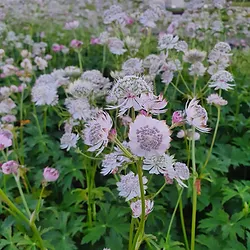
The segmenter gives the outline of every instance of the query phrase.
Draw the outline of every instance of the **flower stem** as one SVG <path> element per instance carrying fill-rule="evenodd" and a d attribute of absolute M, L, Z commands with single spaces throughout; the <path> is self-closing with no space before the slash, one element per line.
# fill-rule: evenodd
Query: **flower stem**
<path fill-rule="evenodd" d="M 153 200 L 165 187 L 167 185 L 166 181 L 157 192 L 153 195 L 151 199 Z"/>
<path fill-rule="evenodd" d="M 212 152 L 216 137 L 219 125 L 221 111 L 221 107 L 219 105 L 217 108 L 217 119 L 215 128 L 212 140 L 208 154 L 205 162 L 201 169 L 201 173 L 203 172 L 206 167 L 208 163 Z"/>
<path fill-rule="evenodd" d="M 82 61 L 82 59 L 81 52 L 79 51 L 77 52 L 78 56 L 79 66 L 82 73 L 83 68 Z"/>
<path fill-rule="evenodd" d="M 129 238 L 129 248 L 128 249 L 130 250 L 133 242 L 133 238 L 134 224 L 135 220 L 132 216 L 131 221 L 130 227 Z"/>
<path fill-rule="evenodd" d="M 132 250 L 138 250 L 142 242 L 144 234 L 145 220 L 145 198 L 143 180 L 143 172 L 141 166 L 141 160 L 140 160 L 138 161 L 137 162 L 137 168 L 139 181 L 141 197 L 141 210 L 142 208 L 141 218 L 140 222 L 139 227 L 134 238 L 134 242 L 132 248 Z"/>
<path fill-rule="evenodd" d="M 179 202 L 179 208 L 181 223 L 183 234 L 184 239 L 185 243 L 186 250 L 187 250 L 191 249 L 189 247 L 189 245 L 186 232 L 185 222 L 183 214 L 183 208 L 182 197 Z M 179 192 L 180 194 L 180 191 Z"/>
<path fill-rule="evenodd" d="M 195 140 L 193 135 L 192 142 L 192 159 L 193 177 L 193 189 L 192 206 L 192 219 L 191 236 L 191 250 L 195 250 L 195 239 L 196 221 L 196 217 L 197 201 L 197 197 L 196 182 L 197 174 L 196 170 L 195 155 Z M 195 127 L 193 126 L 192 130 L 192 134 L 196 133 L 195 132 Z"/>
<path fill-rule="evenodd" d="M 168 240 L 172 226 L 175 215 L 179 204 L 180 200 L 182 196 L 183 190 L 183 188 L 182 188 L 179 194 L 178 200 L 177 201 L 172 215 L 171 218 L 168 229 L 166 237 L 166 242 L 167 244 Z"/>
<path fill-rule="evenodd" d="M 32 230 L 34 235 L 38 241 L 41 250 L 45 250 L 46 249 L 43 244 L 43 241 L 39 232 L 35 224 L 34 223 L 30 223 L 29 219 L 19 210 L 5 194 L 2 190 L 1 188 L 0 190 L 0 200 L 7 204 L 11 210 L 12 211 L 18 215 L 20 219 L 21 219 L 29 225 Z"/>
<path fill-rule="evenodd" d="M 16 182 L 19 192 L 21 196 L 22 201 L 25 208 L 26 212 L 30 219 L 31 216 L 31 213 L 28 207 L 24 194 L 22 190 L 22 188 L 20 182 L 19 176 L 14 175 L 14 178 Z"/>

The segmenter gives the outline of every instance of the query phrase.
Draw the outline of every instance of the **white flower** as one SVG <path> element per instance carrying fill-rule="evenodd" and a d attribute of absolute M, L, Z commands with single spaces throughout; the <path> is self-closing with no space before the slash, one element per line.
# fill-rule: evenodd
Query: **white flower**
<path fill-rule="evenodd" d="M 91 114 L 90 105 L 87 98 L 85 97 L 77 98 L 73 98 L 69 97 L 65 99 L 65 106 L 67 107 L 68 111 L 72 116 L 74 119 L 85 120 L 89 119 Z"/>
<path fill-rule="evenodd" d="M 165 113 L 167 109 L 165 109 L 163 108 L 167 105 L 167 101 L 163 98 L 163 95 L 156 96 L 152 93 L 142 93 L 140 97 L 140 102 L 142 106 L 143 109 L 152 114 L 154 114 Z"/>
<path fill-rule="evenodd" d="M 102 167 L 101 174 L 105 175 L 104 176 L 111 173 L 116 173 L 118 170 L 118 168 L 123 166 L 123 164 L 129 162 L 130 160 L 126 157 L 121 154 L 123 154 L 121 151 L 117 150 L 116 151 L 109 154 L 105 155 L 105 157 L 102 161 Z"/>
<path fill-rule="evenodd" d="M 37 105 L 39 106 L 44 105 L 55 105 L 58 103 L 57 84 L 56 80 L 53 76 L 49 75 L 42 75 L 37 79 L 35 84 L 32 89 L 31 93 L 32 97 L 32 101 Z"/>
<path fill-rule="evenodd" d="M 123 73 L 124 71 L 125 75 L 134 75 L 139 74 L 143 72 L 142 62 L 141 59 L 135 58 L 131 58 L 129 59 L 123 63 L 122 67 Z"/>
<path fill-rule="evenodd" d="M 85 129 L 83 130 L 84 138 L 84 143 L 87 145 L 92 146 L 87 150 L 91 152 L 95 151 L 98 151 L 97 155 L 100 154 L 107 145 L 109 140 L 108 137 L 113 124 L 112 120 L 108 113 L 104 112 L 105 111 L 100 111 L 97 115 L 97 117 L 87 123 Z"/>
<path fill-rule="evenodd" d="M 187 187 L 183 182 L 183 180 L 185 180 L 189 179 L 190 175 L 189 170 L 186 164 L 180 162 L 176 162 L 172 167 L 168 168 L 166 172 L 164 174 L 167 182 L 170 183 L 175 179 L 180 186 L 183 187 Z"/>
<path fill-rule="evenodd" d="M 117 5 L 111 5 L 109 9 L 104 11 L 103 16 L 103 23 L 105 24 L 109 24 L 115 21 L 116 21 L 124 15 L 125 15 L 125 14 L 122 9 L 121 6 Z"/>
<path fill-rule="evenodd" d="M 93 91 L 93 87 L 91 83 L 91 82 L 79 79 L 75 81 L 74 82 L 69 84 L 67 90 L 68 93 L 77 98 L 78 98 L 82 97 L 87 96 Z"/>
<path fill-rule="evenodd" d="M 160 121 L 151 117 L 146 116 L 142 115 L 138 115 L 133 123 L 130 124 L 129 136 L 130 142 L 129 140 L 129 145 L 132 152 L 133 153 L 138 156 L 143 156 L 148 157 L 156 155 L 163 155 L 170 146 L 170 142 L 171 140 L 170 135 L 171 133 L 169 128 L 164 121 Z"/>
<path fill-rule="evenodd" d="M 128 109 L 132 107 L 136 110 L 140 110 L 142 107 L 140 103 L 140 100 L 139 95 L 143 93 L 147 93 L 152 92 L 152 83 L 149 83 L 144 80 L 144 78 L 135 76 L 125 76 L 125 77 L 118 79 L 114 85 L 111 91 L 110 96 L 118 101 L 118 105 L 116 106 L 109 106 L 108 109 L 111 109 L 120 108 L 119 116 L 123 115 Z"/>
<path fill-rule="evenodd" d="M 212 76 L 210 80 L 210 84 L 209 87 L 214 88 L 215 88 L 215 90 L 221 89 L 226 91 L 230 89 L 232 89 L 232 87 L 236 85 L 232 84 L 227 83 L 230 82 L 234 81 L 233 76 L 228 71 L 222 70 L 220 71 L 219 71 L 213 75 Z"/>
<path fill-rule="evenodd" d="M 173 71 L 169 70 L 167 70 L 163 72 L 161 76 L 162 82 L 166 84 L 167 86 L 173 79 L 174 75 Z"/>
<path fill-rule="evenodd" d="M 47 61 L 40 57 L 35 57 L 35 60 L 34 61 L 40 70 L 44 70 L 48 65 Z"/>
<path fill-rule="evenodd" d="M 117 188 L 119 192 L 119 196 L 126 198 L 126 201 L 128 201 L 132 199 L 137 197 L 141 197 L 140 187 L 138 175 L 136 175 L 132 172 L 131 172 L 126 175 L 121 175 L 121 179 L 120 182 L 117 182 Z M 147 187 L 146 185 L 145 185 L 148 181 L 146 177 L 144 175 L 143 178 L 143 182 L 144 194 Z"/>
<path fill-rule="evenodd" d="M 154 28 L 156 25 L 155 21 L 156 23 L 159 19 L 159 18 L 158 14 L 155 11 L 151 9 L 147 9 L 144 13 L 142 13 L 139 20 L 141 24 L 147 27 Z"/>
<path fill-rule="evenodd" d="M 204 51 L 200 51 L 196 49 L 193 49 L 188 51 L 184 54 L 183 59 L 186 63 L 187 62 L 194 64 L 193 63 L 201 62 L 205 59 L 206 55 L 206 52 Z"/>
<path fill-rule="evenodd" d="M 207 99 L 206 99 L 208 104 L 212 104 L 220 106 L 224 106 L 227 105 L 228 102 L 225 100 L 220 96 L 216 93 L 214 94 L 212 94 L 207 97 Z"/>
<path fill-rule="evenodd" d="M 177 51 L 181 51 L 185 53 L 188 49 L 188 44 L 184 41 L 178 41 L 174 46 L 174 47 Z"/>
<path fill-rule="evenodd" d="M 209 132 L 210 128 L 207 128 L 207 121 L 208 119 L 206 110 L 200 105 L 198 105 L 199 101 L 200 100 L 196 100 L 196 98 L 194 98 L 189 102 L 188 100 L 185 107 L 186 119 L 187 123 L 192 126 L 193 126 L 198 130 L 201 132 Z"/>
<path fill-rule="evenodd" d="M 198 76 L 202 76 L 204 75 L 206 71 L 206 67 L 204 67 L 204 66 L 201 62 L 197 62 L 193 64 L 192 64 L 189 69 L 189 74 L 193 76 L 193 75 Z"/>
<path fill-rule="evenodd" d="M 142 212 L 142 203 L 140 199 L 136 201 L 131 203 L 130 205 L 131 211 L 132 209 L 133 218 L 137 218 L 141 216 Z M 152 212 L 154 204 L 155 203 L 151 200 L 145 200 L 145 213 L 146 217 L 150 212 Z"/>
<path fill-rule="evenodd" d="M 168 168 L 172 167 L 174 163 L 174 156 L 171 156 L 167 154 L 164 154 L 160 156 L 155 156 L 149 157 L 144 159 L 143 164 L 143 168 L 144 170 L 148 170 L 150 174 L 163 174 L 166 172 Z"/>
<path fill-rule="evenodd" d="M 72 30 L 78 28 L 79 24 L 79 21 L 75 20 L 70 22 L 65 23 L 64 29 L 65 28 L 67 30 Z"/>
<path fill-rule="evenodd" d="M 168 50 L 169 49 L 173 49 L 176 45 L 179 39 L 179 37 L 177 36 L 175 36 L 171 34 L 163 34 L 159 36 L 158 45 L 158 49 L 160 50 L 164 50 L 164 49 Z"/>
<path fill-rule="evenodd" d="M 79 139 L 79 135 L 78 135 L 74 133 L 66 133 L 61 137 L 60 141 L 61 145 L 60 146 L 61 149 L 67 149 L 65 150 L 69 151 L 71 147 L 75 148 L 78 140 Z"/>
<path fill-rule="evenodd" d="M 123 48 L 124 46 L 124 42 L 119 39 L 115 37 L 110 37 L 112 38 L 109 38 L 108 42 L 108 46 L 111 53 L 118 55 L 124 54 L 127 50 Z"/>

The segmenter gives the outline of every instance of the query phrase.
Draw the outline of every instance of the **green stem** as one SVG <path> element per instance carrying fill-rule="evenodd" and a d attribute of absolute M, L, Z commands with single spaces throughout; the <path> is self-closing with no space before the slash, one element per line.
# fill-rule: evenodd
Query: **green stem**
<path fill-rule="evenodd" d="M 182 188 L 179 194 L 178 200 L 177 201 L 172 215 L 170 221 L 167 232 L 166 239 L 166 244 L 167 244 L 169 237 L 173 222 L 175 216 L 180 200 L 182 196 L 183 190 L 183 188 Z"/>
<path fill-rule="evenodd" d="M 185 223 L 183 212 L 183 208 L 182 197 L 179 202 L 179 208 L 181 223 L 183 234 L 184 239 L 185 243 L 186 250 L 189 250 L 189 248 L 190 250 L 188 241 L 187 237 Z M 180 194 L 180 191 L 179 192 Z"/>
<path fill-rule="evenodd" d="M 192 219 L 191 236 L 191 250 L 195 250 L 195 239 L 196 221 L 196 217 L 197 201 L 197 197 L 196 182 L 197 174 L 196 170 L 195 153 L 195 141 L 194 137 L 193 135 L 192 141 L 192 159 L 193 177 L 193 189 L 192 206 Z M 192 134 L 194 135 L 195 131 L 195 127 L 193 126 L 192 130 Z"/>
<path fill-rule="evenodd" d="M 20 129 L 20 140 L 21 148 L 20 146 L 21 151 L 21 155 L 20 160 L 22 165 L 24 165 L 24 150 L 23 135 L 23 127 L 21 124 Z M 22 122 L 23 118 L 23 103 L 24 89 L 21 93 L 20 108 L 20 122 Z"/>
<path fill-rule="evenodd" d="M 127 157 L 134 160 L 135 158 L 123 145 L 116 137 L 114 140 L 114 141 L 118 147 L 122 150 L 126 157 Z"/>
<path fill-rule="evenodd" d="M 129 248 L 128 249 L 130 250 L 133 242 L 133 238 L 134 224 L 135 220 L 132 216 L 131 221 L 129 235 Z"/>
<path fill-rule="evenodd" d="M 33 232 L 35 236 L 39 243 L 40 247 L 41 250 L 46 250 L 46 249 L 43 244 L 43 241 L 37 228 L 35 224 L 33 223 L 31 224 L 28 218 L 19 210 L 5 194 L 2 190 L 1 188 L 0 191 L 0 200 L 1 200 L 8 205 L 11 210 L 18 215 L 20 219 L 21 219 L 29 225 Z"/>
<path fill-rule="evenodd" d="M 212 140 L 208 154 L 205 162 L 201 169 L 201 173 L 203 172 L 206 167 L 208 163 L 212 152 L 216 137 L 218 130 L 220 120 L 221 108 L 219 105 L 217 108 L 217 119 L 215 128 Z"/>
<path fill-rule="evenodd" d="M 107 51 L 106 45 L 104 45 L 103 50 L 102 66 L 102 73 L 104 73 L 105 66 L 106 56 L 106 49 Z"/>
<path fill-rule="evenodd" d="M 19 176 L 17 176 L 13 174 L 15 180 L 20 194 L 21 196 L 22 201 L 25 208 L 26 212 L 30 219 L 31 216 L 31 213 L 28 206 L 23 192 L 22 189 L 19 179 Z"/>
<path fill-rule="evenodd" d="M 81 52 L 79 51 L 77 52 L 78 56 L 79 66 L 82 73 L 83 68 L 82 61 L 82 59 Z"/>
<path fill-rule="evenodd" d="M 145 198 L 143 180 L 143 173 L 141 165 L 141 160 L 140 160 L 136 162 L 137 166 L 137 169 L 139 181 L 141 197 L 141 210 L 142 208 L 141 218 L 140 222 L 139 227 L 134 238 L 134 242 L 132 248 L 132 250 L 138 250 L 142 242 L 142 240 L 144 236 L 145 218 Z"/>
<path fill-rule="evenodd" d="M 181 94 L 185 96 L 186 96 L 186 94 L 180 90 L 177 86 L 173 85 L 175 84 L 171 82 L 172 86 Z"/>
<path fill-rule="evenodd" d="M 47 120 L 47 107 L 45 107 L 44 112 L 44 119 L 43 123 L 44 122 L 43 126 L 43 130 L 46 134 Z"/>
<path fill-rule="evenodd" d="M 160 192 L 161 194 L 161 192 L 165 187 L 167 185 L 166 181 L 159 190 L 153 195 L 151 199 L 153 200 Z"/>

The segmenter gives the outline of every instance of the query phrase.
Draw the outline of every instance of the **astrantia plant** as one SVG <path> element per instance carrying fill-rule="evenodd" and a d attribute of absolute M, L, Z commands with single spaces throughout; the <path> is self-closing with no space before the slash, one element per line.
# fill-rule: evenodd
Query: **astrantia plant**
<path fill-rule="evenodd" d="M 0 8 L 0 130 L 0 214 L 2 221 L 0 228 L 0 249 L 47 249 L 148 250 L 152 249 L 195 250 L 245 250 L 249 248 L 249 186 L 247 165 L 249 167 L 249 90 L 249 14 L 247 9 L 233 8 L 224 0 L 185 1 L 186 6 L 181 15 L 174 15 L 164 1 L 117 1 L 77 1 L 73 4 L 65 0 L 47 1 L 14 1 L 2 0 Z"/>

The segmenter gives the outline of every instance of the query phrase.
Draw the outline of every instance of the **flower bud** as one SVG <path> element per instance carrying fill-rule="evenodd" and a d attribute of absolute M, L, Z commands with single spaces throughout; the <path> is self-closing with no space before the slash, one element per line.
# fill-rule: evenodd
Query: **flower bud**
<path fill-rule="evenodd" d="M 7 175 L 10 174 L 17 174 L 17 172 L 19 165 L 16 161 L 12 160 L 8 161 L 1 166 L 2 170 L 3 173 Z"/>
<path fill-rule="evenodd" d="M 54 168 L 46 167 L 43 172 L 43 176 L 45 181 L 48 182 L 53 182 L 57 180 L 59 176 L 59 172 L 58 170 Z"/>

